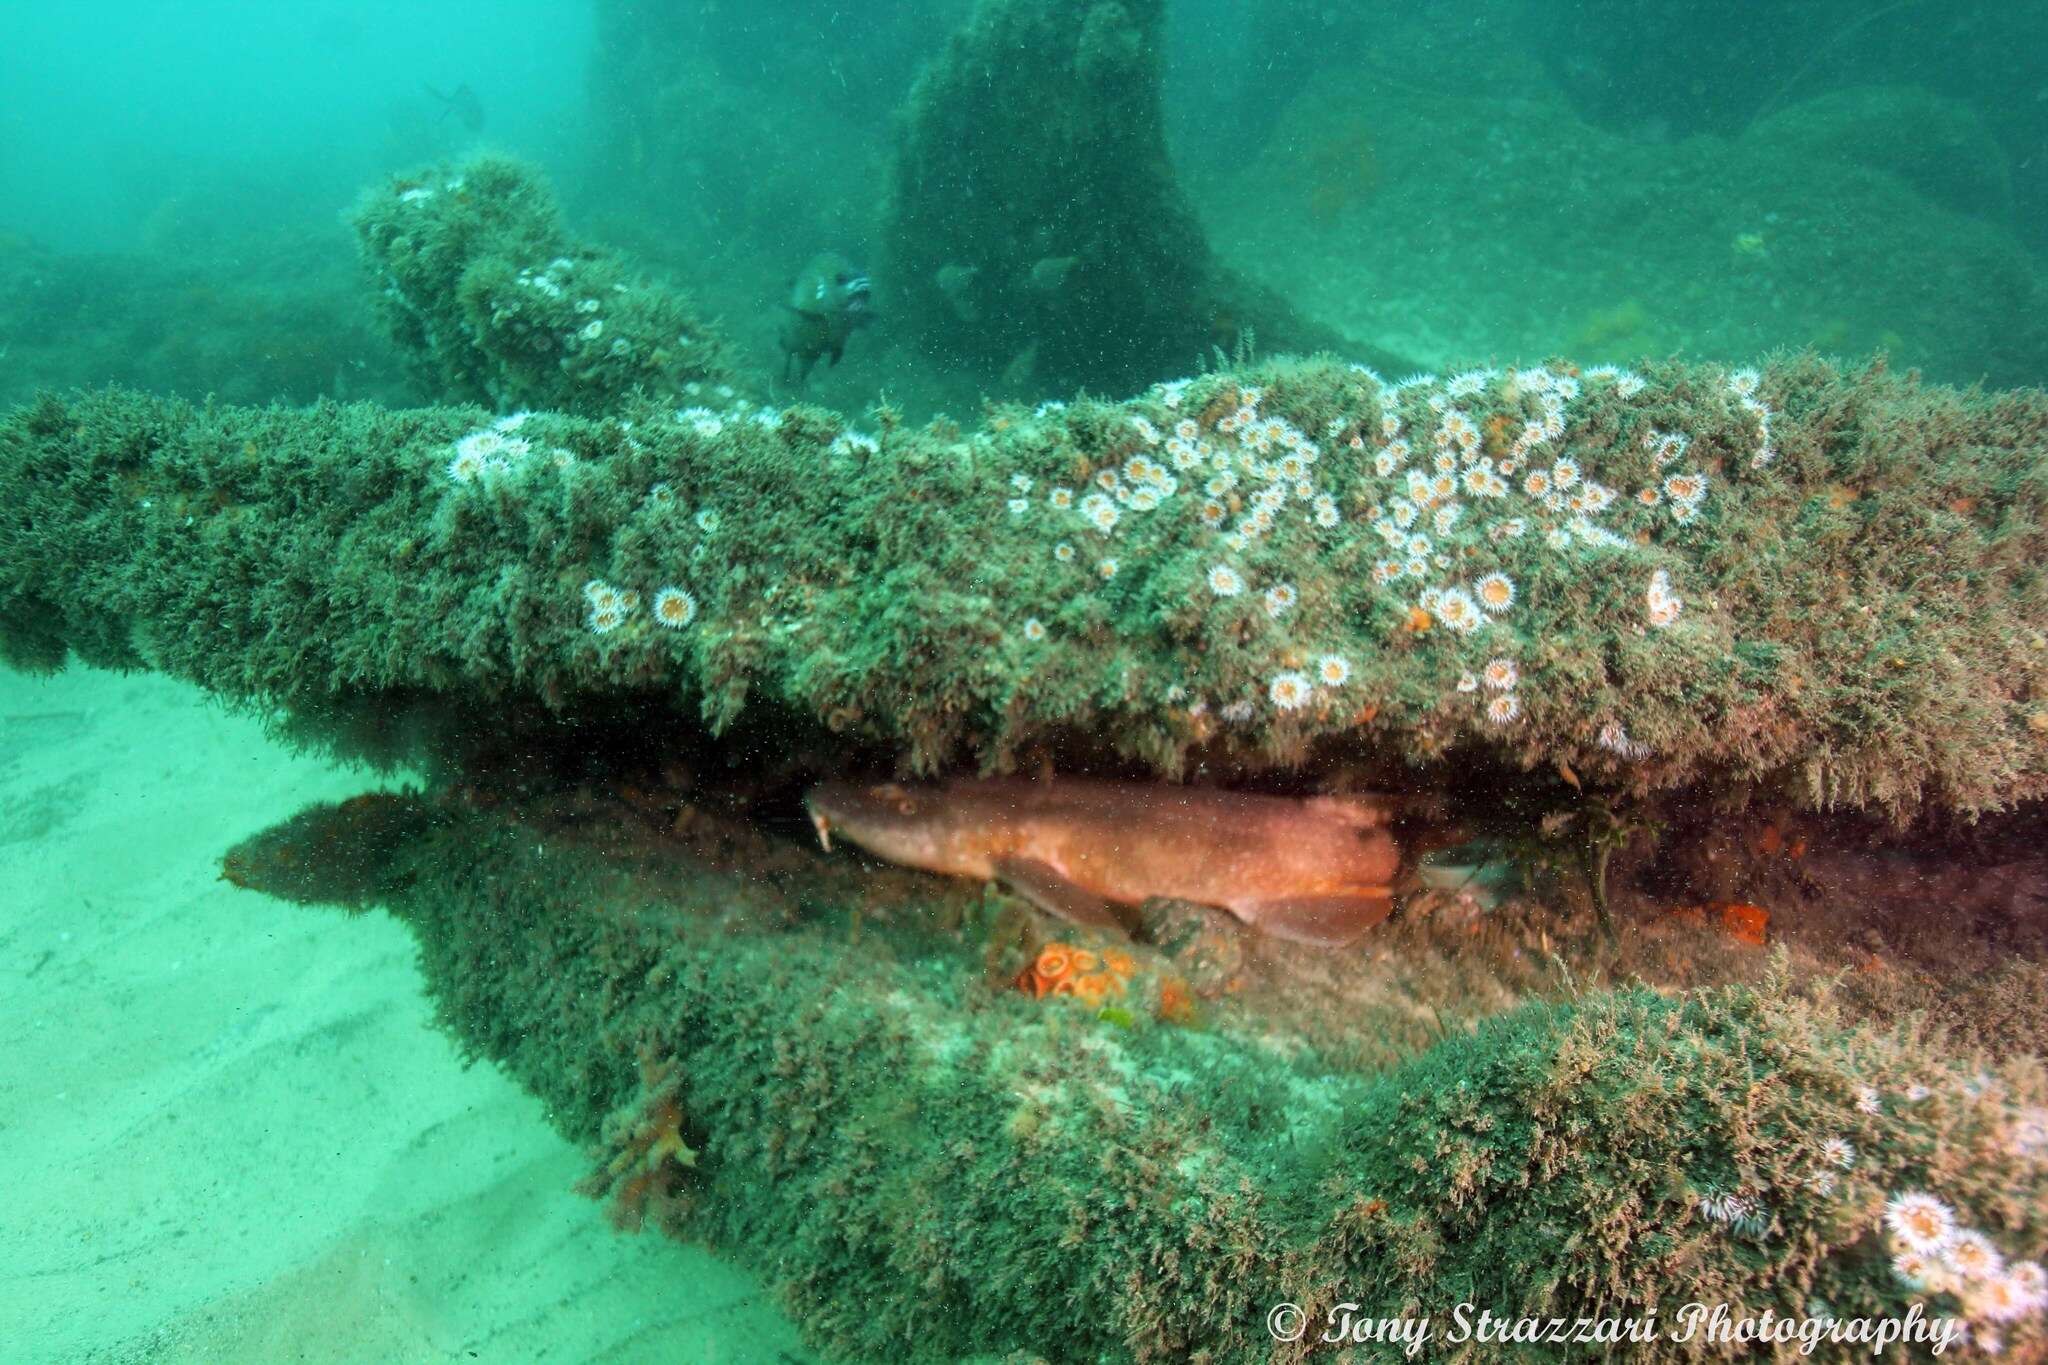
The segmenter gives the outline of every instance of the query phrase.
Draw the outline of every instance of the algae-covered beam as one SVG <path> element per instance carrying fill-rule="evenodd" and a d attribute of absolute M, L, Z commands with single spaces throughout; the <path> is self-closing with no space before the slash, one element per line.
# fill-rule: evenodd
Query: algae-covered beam
<path fill-rule="evenodd" d="M 2048 773 L 2048 396 L 1964 393 L 1796 357 L 1754 371 L 1666 364 L 1641 373 L 1558 364 L 1389 383 L 1355 365 L 1295 361 L 1161 385 L 1125 402 L 992 409 L 980 429 L 900 427 L 885 411 L 870 433 L 818 408 L 632 406 L 607 421 L 450 408 L 208 409 L 116 391 L 42 400 L 0 423 L 0 645 L 15 665 L 55 668 L 67 657 L 163 669 L 235 698 L 310 707 L 397 695 L 438 699 L 485 732 L 521 703 L 559 708 L 662 695 L 715 731 L 753 707 L 888 746 L 908 770 L 1113 757 L 1163 772 L 1328 771 L 1368 758 L 1543 765 L 1613 789 L 1769 783 L 1810 804 L 1979 810 L 2042 796 Z"/>
<path fill-rule="evenodd" d="M 439 1014 L 472 1053 L 493 1059 L 537 1095 L 570 1139 L 598 1146 L 590 1191 L 608 1196 L 618 1217 L 710 1242 L 758 1267 L 816 1342 L 849 1357 L 941 1361 L 1023 1348 L 1051 1362 L 1322 1359 L 1285 1336 L 1426 1315 L 1450 1341 L 1454 1305 L 1540 1321 L 1656 1316 L 1675 1335 L 1680 1305 L 1703 1298 L 1740 1318 L 1783 1306 L 1788 1283 L 1844 1319 L 1904 1318 L 1924 1293 L 1873 1246 L 1886 1198 L 1931 1184 L 2018 1260 L 2038 1256 L 2048 1230 L 2039 1070 L 2012 1066 L 1994 1080 L 1917 1032 L 1879 1036 L 1773 987 L 1665 997 L 1640 988 L 1527 1005 L 1376 1076 L 1342 1071 L 1267 1017 L 1220 1011 L 1212 1030 L 1114 1026 L 1070 1001 L 986 989 L 979 939 L 878 925 L 857 941 L 815 919 L 818 906 L 861 904 L 868 875 L 753 836 L 743 864 L 670 837 L 635 840 L 614 821 L 571 833 L 503 811 L 425 812 L 371 798 L 299 817 L 264 860 L 294 880 L 309 862 L 375 869 L 373 894 L 413 927 Z M 1320 970 L 1297 977 L 1296 992 L 1329 994 L 1322 1028 L 1367 1034 L 1400 1009 L 1339 992 L 1355 972 Z M 438 821 L 437 835 L 395 842 L 391 830 Z"/>

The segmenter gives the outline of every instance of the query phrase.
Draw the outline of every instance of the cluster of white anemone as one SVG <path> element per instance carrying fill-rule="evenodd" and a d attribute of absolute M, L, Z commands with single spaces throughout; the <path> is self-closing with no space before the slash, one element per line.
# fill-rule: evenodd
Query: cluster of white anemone
<path fill-rule="evenodd" d="M 398 192 L 397 199 L 401 204 L 416 204 L 430 201 L 438 196 L 442 188 L 451 193 L 459 191 L 465 186 L 464 177 L 457 176 L 446 180 L 443 187 L 438 187 L 421 184 L 412 185 Z"/>
<path fill-rule="evenodd" d="M 2026 1261 L 2009 1264 L 1995 1243 L 1983 1233 L 1963 1225 L 1952 1207 L 1928 1192 L 1913 1190 L 1896 1193 L 1885 1205 L 1882 1221 L 1895 1275 L 1912 1291 L 1954 1295 L 1962 1304 L 1979 1345 L 1996 1351 L 2001 1328 L 2048 1309 L 2048 1274 L 2038 1262 Z"/>
<path fill-rule="evenodd" d="M 1479 636 L 1518 607 L 1521 592 L 1502 555 L 1506 542 L 1534 537 L 1555 554 L 1584 548 L 1640 563 L 1640 548 L 1665 524 L 1684 526 L 1699 517 L 1711 490 L 1707 471 L 1688 459 L 1691 436 L 1650 427 L 1641 438 L 1652 471 L 1630 497 L 1564 447 L 1572 404 L 1590 386 L 1603 386 L 1625 402 L 1647 391 L 1645 378 L 1607 364 L 1574 373 L 1543 367 L 1415 375 L 1393 384 L 1357 365 L 1378 391 L 1377 418 L 1362 425 L 1333 422 L 1323 439 L 1347 441 L 1382 485 L 1362 498 L 1369 527 L 1387 548 L 1370 571 L 1376 585 L 1413 585 L 1411 620 L 1462 636 Z M 1262 411 L 1260 390 L 1241 387 L 1234 407 L 1198 416 L 1186 404 L 1193 380 L 1175 380 L 1151 391 L 1152 408 L 1128 419 L 1143 445 L 1120 465 L 1097 470 L 1088 484 L 1035 491 L 1030 476 L 1015 474 L 1006 502 L 1013 520 L 1033 516 L 1041 506 L 1076 528 L 1052 547 L 1055 562 L 1111 578 L 1117 559 L 1087 550 L 1113 538 L 1131 519 L 1179 506 L 1190 508 L 1218 553 L 1205 574 L 1208 591 L 1221 599 L 1255 591 L 1276 619 L 1294 606 L 1295 590 L 1286 582 L 1255 584 L 1238 554 L 1296 512 L 1320 529 L 1343 522 L 1338 501 L 1317 484 L 1319 444 L 1284 418 Z M 1741 369 L 1728 376 L 1727 388 L 1758 425 L 1757 466 L 1775 457 L 1758 371 Z M 1644 585 L 1645 621 L 1658 630 L 1676 625 L 1684 605 L 1667 569 L 1656 569 Z M 1268 700 L 1283 711 L 1302 707 L 1327 681 L 1290 668 L 1269 678 Z M 1651 752 L 1614 720 L 1601 727 L 1598 743 L 1617 756 L 1637 761 Z M 1505 725 L 1523 714 L 1517 694 L 1510 688 L 1485 694 L 1487 719 Z M 1481 411 L 1510 424 L 1490 440 L 1475 414 Z M 1249 719 L 1255 711 L 1242 699 L 1221 708 L 1228 719 Z M 1054 416 L 1061 405 L 1045 404 L 1038 415 Z"/>
<path fill-rule="evenodd" d="M 676 410 L 669 416 L 678 426 L 700 438 L 712 439 L 743 423 L 767 431 L 779 431 L 787 414 L 782 408 L 748 403 L 726 384 L 709 389 L 694 382 L 685 386 L 686 397 L 727 399 L 723 409 L 696 404 Z M 594 578 L 582 587 L 585 626 L 595 634 L 610 634 L 634 616 L 642 602 L 638 593 Z M 684 588 L 671 584 L 654 589 L 648 601 L 649 618 L 659 627 L 679 630 L 693 623 L 699 611 L 695 597 Z M 659 480 L 648 487 L 646 504 L 666 514 L 680 507 L 680 497 L 671 483 Z M 705 536 L 717 535 L 721 523 L 717 507 L 705 505 L 692 514 L 693 525 Z M 642 449 L 630 423 L 622 423 L 629 446 Z M 848 433 L 840 441 L 856 440 L 876 449 L 871 439 Z"/>
<path fill-rule="evenodd" d="M 460 485 L 473 484 L 490 477 L 509 475 L 540 461 L 555 469 L 565 468 L 574 461 L 573 453 L 561 446 L 542 447 L 518 433 L 532 414 L 519 411 L 501 418 L 481 429 L 469 432 L 452 443 L 444 471 L 451 481 Z"/>
<path fill-rule="evenodd" d="M 574 275 L 577 263 L 569 257 L 556 257 L 541 269 L 523 268 L 514 279 L 517 285 L 551 300 L 564 298 L 576 290 Z M 600 344 L 607 333 L 607 321 L 601 316 L 603 305 L 599 298 L 587 295 L 577 299 L 573 309 L 574 314 L 587 319 L 566 333 L 562 340 L 587 348 Z M 633 344 L 624 336 L 614 336 L 608 347 L 608 353 L 615 356 L 624 356 L 632 352 Z M 615 282 L 610 287 L 614 294 L 630 293 L 629 286 Z"/>
<path fill-rule="evenodd" d="M 1760 1239 L 1768 1232 L 1775 1214 L 1759 1195 L 1705 1193 L 1696 1199 L 1696 1208 L 1704 1217 L 1735 1234 Z M 1859 1155 L 1846 1137 L 1834 1136 L 1823 1141 L 1817 1159 L 1802 1181 L 1823 1197 L 1834 1191 L 1839 1173 L 1854 1168 Z"/>
<path fill-rule="evenodd" d="M 1286 711 L 1297 710 L 1308 705 L 1318 693 L 1318 689 L 1335 689 L 1343 687 L 1350 679 L 1352 669 L 1347 658 L 1337 654 L 1325 654 L 1318 659 L 1312 674 L 1293 670 L 1282 671 L 1274 676 L 1268 684 L 1268 698 L 1276 708 Z"/>
<path fill-rule="evenodd" d="M 592 579 L 585 583 L 582 590 L 586 606 L 585 625 L 594 634 L 608 634 L 624 625 L 639 609 L 642 597 L 637 591 L 616 586 L 601 579 Z M 661 628 L 680 630 L 695 621 L 698 610 L 695 598 L 686 589 L 673 585 L 666 585 L 655 590 L 648 604 L 650 619 Z"/>
<path fill-rule="evenodd" d="M 1617 395 L 1624 399 L 1631 399 L 1644 390 L 1647 382 L 1641 376 L 1623 368 L 1608 364 L 1583 369 L 1580 376 L 1583 380 L 1611 383 Z"/>
<path fill-rule="evenodd" d="M 1951 1295 L 1961 1304 L 1974 1343 L 1991 1354 L 2003 1348 L 2000 1333 L 2019 1321 L 2048 1312 L 2048 1271 L 2035 1261 L 2009 1262 L 1991 1237 L 1966 1225 L 1952 1206 L 1926 1190 L 1907 1189 L 1890 1196 L 1877 1219 L 1895 1277 L 1910 1292 Z M 1697 1195 L 1693 1206 L 1702 1217 L 1732 1233 L 1759 1239 L 1767 1234 L 1775 1215 L 1761 1194 L 1711 1191 Z M 1834 1194 L 1840 1174 L 1855 1169 L 1861 1156 L 1849 1138 L 1838 1135 L 1823 1140 L 1796 1182 L 1823 1196 Z M 2029 1107 L 2015 1110 L 2008 1125 L 2007 1146 L 2015 1155 L 2030 1158 L 2048 1154 L 2048 1109 Z M 1886 1098 L 1874 1085 L 1857 1086 L 1852 1103 L 1858 1112 L 1877 1116 L 1886 1112 Z M 1961 1086 L 1965 1094 L 1981 1100 L 1991 1089 L 1991 1078 L 1981 1073 Z M 1898 1098 L 1915 1105 L 1932 1097 L 1927 1085 L 1904 1086 Z"/>
<path fill-rule="evenodd" d="M 751 405 L 742 400 L 731 403 L 722 410 L 700 405 L 687 406 L 674 412 L 675 421 L 698 436 L 708 439 L 718 436 L 734 424 L 745 422 L 767 431 L 779 430 L 785 418 L 786 410 L 769 405 Z M 719 386 L 722 395 L 731 396 L 732 390 L 727 386 Z"/>
<path fill-rule="evenodd" d="M 1665 507 L 1674 522 L 1683 525 L 1694 519 L 1708 492 L 1708 480 L 1705 471 L 1696 468 L 1663 472 L 1684 457 L 1690 445 L 1690 438 L 1683 433 L 1667 432 L 1652 428 L 1645 433 L 1643 445 L 1650 453 L 1658 472 L 1635 495 L 1637 503 L 1646 508 Z"/>
<path fill-rule="evenodd" d="M 1741 408 L 1755 421 L 1758 431 L 1758 442 L 1750 461 L 1752 467 L 1763 468 L 1772 463 L 1776 457 L 1771 425 L 1773 412 L 1757 395 L 1761 385 L 1761 375 L 1756 369 L 1742 369 L 1730 373 L 1726 386 L 1729 393 L 1736 398 Z"/>
<path fill-rule="evenodd" d="M 1648 430 L 1643 442 L 1657 473 L 1630 501 L 1562 448 L 1573 403 L 1588 385 L 1609 385 L 1617 398 L 1632 399 L 1647 388 L 1643 377 L 1615 366 L 1592 367 L 1576 375 L 1541 366 L 1528 369 L 1466 371 L 1447 378 L 1423 373 L 1390 385 L 1372 375 L 1383 391 L 1380 419 L 1349 438 L 1354 449 L 1372 449 L 1371 466 L 1386 495 L 1367 510 L 1368 524 L 1388 550 L 1371 571 L 1376 584 L 1416 583 L 1415 620 L 1463 635 L 1476 635 L 1517 606 L 1519 587 L 1496 557 L 1503 544 L 1536 535 L 1551 552 L 1585 549 L 1633 557 L 1638 542 L 1602 521 L 1619 508 L 1653 509 L 1681 526 L 1696 518 L 1709 490 L 1705 471 L 1682 465 L 1691 441 L 1684 433 Z M 1648 582 L 1648 618 L 1659 628 L 1675 624 L 1682 604 L 1663 569 Z M 1493 456 L 1467 401 L 1481 399 L 1509 423 Z M 1494 724 L 1512 723 L 1522 712 L 1514 690 L 1502 689 L 1485 697 L 1485 715 Z M 1630 738 L 1618 721 L 1601 730 L 1604 747 L 1630 760 L 1647 757 L 1649 748 Z M 1460 691 L 1479 691 L 1479 678 L 1469 672 L 1460 677 Z"/>
<path fill-rule="evenodd" d="M 1661 629 L 1667 628 L 1676 622 L 1681 612 L 1683 603 L 1673 590 L 1667 571 L 1659 567 L 1651 573 L 1645 595 L 1647 620 L 1651 626 Z"/>
<path fill-rule="evenodd" d="M 1609 720 L 1602 725 L 1596 736 L 1596 743 L 1602 748 L 1626 760 L 1637 761 L 1648 757 L 1652 751 L 1649 745 L 1633 738 L 1619 720 Z"/>
<path fill-rule="evenodd" d="M 1390 552 L 1372 568 L 1375 583 L 1417 582 L 1416 605 L 1430 621 L 1461 634 L 1472 634 L 1515 604 L 1516 585 L 1502 567 L 1484 565 L 1490 547 L 1538 533 L 1553 552 L 1577 545 L 1626 553 L 1635 544 L 1599 520 L 1621 500 L 1617 492 L 1558 448 L 1567 430 L 1570 405 L 1586 383 L 1608 384 L 1622 398 L 1632 398 L 1646 387 L 1640 375 L 1604 365 L 1575 376 L 1540 367 L 1522 370 L 1474 370 L 1449 377 L 1417 375 L 1383 388 L 1387 400 L 1376 429 L 1351 436 L 1354 449 L 1373 444 L 1372 472 L 1391 483 L 1385 498 L 1368 510 L 1369 524 Z M 1652 508 L 1668 501 L 1674 521 L 1691 521 L 1707 492 L 1706 476 L 1699 470 L 1674 470 L 1636 495 L 1636 504 Z M 1497 457 L 1486 454 L 1481 432 L 1462 401 L 1488 395 L 1511 413 L 1519 409 L 1521 424 Z M 1652 431 L 1646 443 L 1664 469 L 1684 455 L 1689 440 L 1681 434 Z M 1410 418 L 1430 426 L 1427 458 L 1418 458 Z M 1411 393 L 1425 394 L 1425 415 L 1403 398 Z"/>
<path fill-rule="evenodd" d="M 551 299 L 563 297 L 567 291 L 570 272 L 574 270 L 575 262 L 568 257 L 557 257 L 539 271 L 528 268 L 522 269 L 515 279 L 518 284 Z"/>
<path fill-rule="evenodd" d="M 1111 536 L 1127 514 L 1144 514 L 1168 507 L 1185 489 L 1202 493 L 1195 515 L 1204 527 L 1219 533 L 1219 545 L 1232 555 L 1275 530 L 1292 505 L 1301 502 L 1303 515 L 1319 528 L 1335 527 L 1342 519 L 1335 500 L 1315 484 L 1314 473 L 1320 450 L 1308 435 L 1281 418 L 1260 414 L 1258 389 L 1240 389 L 1238 406 L 1207 430 L 1196 418 L 1180 416 L 1165 433 L 1144 415 L 1132 416 L 1131 423 L 1147 450 L 1132 454 L 1121 466 L 1099 470 L 1088 488 L 1053 487 L 1046 499 L 1053 512 L 1075 514 L 1100 536 Z M 1159 389 L 1169 412 L 1178 409 L 1187 380 Z M 1242 487 L 1247 493 L 1240 518 L 1230 527 L 1229 497 Z"/>
<path fill-rule="evenodd" d="M 1254 584 L 1241 562 L 1242 553 L 1294 515 L 1320 531 L 1343 522 L 1337 500 L 1316 483 L 1321 449 L 1309 435 L 1284 418 L 1261 411 L 1261 390 L 1239 387 L 1235 406 L 1207 423 L 1182 411 L 1190 379 L 1157 385 L 1152 393 L 1166 415 L 1158 422 L 1140 413 L 1129 418 L 1140 447 L 1119 464 L 1099 470 L 1085 486 L 1054 485 L 1039 496 L 1029 475 L 1013 474 L 1006 505 L 1013 518 L 1024 518 L 1042 505 L 1057 521 L 1074 526 L 1074 538 L 1058 540 L 1051 549 L 1055 563 L 1078 566 L 1105 580 L 1116 577 L 1119 561 L 1107 548 L 1127 519 L 1189 510 L 1217 555 L 1205 575 L 1212 596 L 1230 598 L 1255 590 L 1267 615 L 1277 620 L 1291 614 L 1299 600 L 1297 588 L 1283 580 Z M 1319 693 L 1343 687 L 1351 678 L 1351 663 L 1340 655 L 1324 654 L 1307 670 L 1288 668 L 1267 679 L 1267 698 L 1276 709 L 1289 712 L 1307 706 Z M 1222 708 L 1225 719 L 1250 719 L 1251 703 L 1240 700 Z M 1044 640 L 1047 628 L 1035 618 L 1026 625 L 1026 641 Z M 1075 540 L 1091 547 L 1085 566 Z M 1040 407 L 1041 417 L 1058 413 L 1059 404 Z M 1189 709 L 1197 715 L 1207 708 L 1198 700 Z"/>
<path fill-rule="evenodd" d="M 1480 695 L 1487 720 L 1494 725 L 1508 725 L 1520 718 L 1522 711 L 1516 688 L 1520 680 L 1519 669 L 1513 659 L 1503 656 L 1490 659 L 1479 672 L 1464 672 L 1457 682 L 1457 692 Z"/>
<path fill-rule="evenodd" d="M 1707 1194 L 1697 1198 L 1696 1207 L 1703 1216 L 1732 1232 L 1751 1237 L 1760 1237 L 1770 1227 L 1771 1215 L 1757 1198 L 1739 1194 Z"/>

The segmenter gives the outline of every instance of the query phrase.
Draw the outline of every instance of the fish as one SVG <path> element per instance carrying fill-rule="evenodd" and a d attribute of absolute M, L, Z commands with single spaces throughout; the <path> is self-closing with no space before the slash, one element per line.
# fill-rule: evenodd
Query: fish
<path fill-rule="evenodd" d="M 1256 931 L 1298 943 L 1335 947 L 1354 942 L 1391 913 L 1402 852 L 1389 827 L 1401 810 L 1396 799 L 1374 795 L 1295 798 L 1204 788 L 1086 779 L 958 779 L 941 784 L 824 782 L 807 793 L 806 806 L 823 848 L 829 853 L 834 832 L 886 861 L 951 876 L 999 881 L 1055 916 L 1093 928 L 1129 932 L 1122 909 L 1159 896 L 1220 907 Z"/>
<path fill-rule="evenodd" d="M 444 93 L 429 86 L 423 87 L 427 94 L 444 105 L 439 120 L 444 120 L 452 114 L 472 134 L 480 132 L 485 124 L 484 112 L 480 99 L 469 84 L 458 85 L 451 93 Z"/>
<path fill-rule="evenodd" d="M 1025 273 L 1024 280 L 1026 287 L 1040 293 L 1052 294 L 1061 291 L 1079 258 L 1074 256 L 1041 258 Z"/>
<path fill-rule="evenodd" d="M 1418 886 L 1456 896 L 1467 896 L 1482 909 L 1493 910 L 1523 887 L 1524 875 L 1520 863 L 1504 848 L 1486 840 L 1473 840 L 1430 851 L 1417 860 L 1413 877 Z"/>
<path fill-rule="evenodd" d="M 949 264 L 940 268 L 934 275 L 934 282 L 958 318 L 963 322 L 974 323 L 980 320 L 980 309 L 974 297 L 975 283 L 980 273 L 979 268 L 957 264 Z"/>
<path fill-rule="evenodd" d="M 835 253 L 825 252 L 813 257 L 793 283 L 787 303 L 790 312 L 779 337 L 784 356 L 784 382 L 788 382 L 792 366 L 799 366 L 797 386 L 802 389 L 818 359 L 827 355 L 832 366 L 839 364 L 850 334 L 873 321 L 870 278 Z"/>
<path fill-rule="evenodd" d="M 1036 372 L 1040 343 L 1033 341 L 1008 362 L 999 376 L 995 388 L 998 393 L 1014 392 L 1029 387 Z"/>

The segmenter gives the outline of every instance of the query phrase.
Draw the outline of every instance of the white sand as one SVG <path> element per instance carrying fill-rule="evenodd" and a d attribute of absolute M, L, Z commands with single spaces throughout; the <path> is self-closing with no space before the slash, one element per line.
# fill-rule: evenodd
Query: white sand
<path fill-rule="evenodd" d="M 370 789 L 378 779 L 273 745 L 252 718 L 227 715 L 196 691 L 160 678 L 74 670 L 47 680 L 0 671 L 0 1031 L 8 1045 L 0 1086 L 0 1357 L 8 1361 L 809 1361 L 792 1328 L 744 1271 L 656 1235 L 620 1236 L 571 1187 L 585 1163 L 547 1124 L 539 1103 L 488 1066 L 464 1070 L 449 1039 L 432 1026 L 407 931 L 388 917 L 291 907 L 216 880 L 222 851 L 309 803 Z"/>

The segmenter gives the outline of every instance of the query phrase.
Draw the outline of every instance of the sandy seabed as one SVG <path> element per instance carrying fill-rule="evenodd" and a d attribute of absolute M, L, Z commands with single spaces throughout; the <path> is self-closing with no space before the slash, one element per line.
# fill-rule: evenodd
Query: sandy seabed
<path fill-rule="evenodd" d="M 292 907 L 217 880 L 221 852 L 312 801 L 337 799 L 377 785 L 376 777 L 271 743 L 255 718 L 227 713 L 195 690 L 161 678 L 75 669 L 50 679 L 0 673 L 0 1036 L 9 1040 L 0 1082 L 0 1355 L 9 1361 L 689 1361 L 715 1365 L 788 1365 L 813 1359 L 753 1277 L 698 1248 L 612 1233 L 598 1208 L 570 1191 L 586 1161 L 550 1128 L 539 1103 L 488 1066 L 465 1069 L 450 1040 L 433 1026 L 407 932 L 392 919 Z"/>

